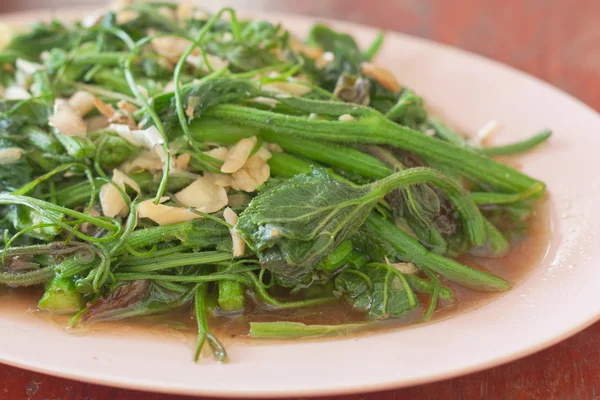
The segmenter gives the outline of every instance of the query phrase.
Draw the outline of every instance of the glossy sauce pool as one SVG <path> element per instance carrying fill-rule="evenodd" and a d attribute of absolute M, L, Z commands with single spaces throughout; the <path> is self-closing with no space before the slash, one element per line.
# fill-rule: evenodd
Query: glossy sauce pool
<path fill-rule="evenodd" d="M 540 263 L 546 254 L 551 232 L 548 212 L 546 202 L 541 202 L 536 207 L 533 215 L 528 220 L 526 237 L 511 243 L 511 250 L 506 256 L 498 258 L 485 258 L 470 256 L 463 256 L 458 260 L 470 266 L 492 272 L 517 286 Z M 336 324 L 360 321 L 364 320 L 364 314 L 356 312 L 343 300 L 338 302 L 320 306 L 295 310 L 265 310 L 254 306 L 252 301 L 247 301 L 247 307 L 243 316 L 209 315 L 209 324 L 213 332 L 226 344 L 234 337 L 243 337 L 247 335 L 250 321 L 295 321 L 310 324 Z M 194 340 L 196 324 L 190 307 L 185 307 L 165 315 L 122 321 L 102 322 L 70 330 L 75 334 L 146 335 L 184 341 L 191 346 Z M 56 323 L 60 327 L 66 327 L 68 318 L 37 311 L 36 305 L 43 291 L 40 287 L 23 290 L 9 290 L 0 296 L 0 315 L 9 312 L 13 315 L 17 312 Z M 455 292 L 454 303 L 441 301 L 432 321 L 448 318 L 460 313 L 479 308 L 505 293 L 486 293 L 469 290 L 448 282 L 443 282 Z M 418 321 L 422 312 L 421 307 L 403 318 L 387 320 L 380 327 L 387 329 L 411 325 Z M 427 307 L 427 297 L 421 297 L 422 307 Z"/>

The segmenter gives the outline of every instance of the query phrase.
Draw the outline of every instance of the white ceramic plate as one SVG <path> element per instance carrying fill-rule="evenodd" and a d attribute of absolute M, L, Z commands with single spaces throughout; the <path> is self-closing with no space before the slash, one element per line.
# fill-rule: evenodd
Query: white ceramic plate
<path fill-rule="evenodd" d="M 597 113 L 571 97 L 541 81 L 486 59 L 438 44 L 390 32 L 377 62 L 395 71 L 400 80 L 424 96 L 427 101 L 472 133 L 493 117 L 501 122 L 504 128 L 497 141 L 506 142 L 522 138 L 544 127 L 552 128 L 555 133 L 550 143 L 521 159 L 524 171 L 548 183 L 553 234 L 547 257 L 523 283 L 502 297 L 481 308 L 438 323 L 407 329 L 334 340 L 273 343 L 236 341 L 227 345 L 231 362 L 222 366 L 209 359 L 194 365 L 191 360 L 191 342 L 175 333 L 169 336 L 116 331 L 86 335 L 73 335 L 31 313 L 25 314 L 0 302 L 0 362 L 55 375 L 97 383 L 145 390 L 215 396 L 280 396 L 319 395 L 387 389 L 444 379 L 498 365 L 532 353 L 566 338 L 596 321 L 600 315 L 600 262 L 599 221 L 600 180 L 597 175 L 600 165 L 597 152 L 600 147 L 600 119 Z M 270 19 L 283 22 L 293 31 L 303 35 L 313 21 L 301 17 L 274 15 Z M 375 36 L 374 29 L 332 21 L 336 27 L 352 33 L 364 45 Z"/>

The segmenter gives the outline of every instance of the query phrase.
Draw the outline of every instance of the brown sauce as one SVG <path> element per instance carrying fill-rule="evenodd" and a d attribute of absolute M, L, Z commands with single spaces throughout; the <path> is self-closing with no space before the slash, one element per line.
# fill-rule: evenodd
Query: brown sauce
<path fill-rule="evenodd" d="M 550 235 L 550 227 L 549 214 L 545 202 L 537 206 L 534 214 L 528 221 L 527 234 L 522 238 L 511 243 L 511 250 L 506 256 L 498 258 L 482 258 L 469 255 L 460 257 L 460 261 L 472 267 L 485 270 L 502 277 L 516 286 L 541 262 L 547 252 Z M 354 311 L 345 301 L 340 301 L 322 306 L 293 310 L 265 310 L 258 307 L 251 301 L 247 301 L 247 308 L 242 316 L 213 315 L 209 317 L 209 324 L 216 335 L 227 343 L 227 338 L 247 335 L 250 321 L 295 321 L 310 324 L 337 324 L 364 321 L 364 314 Z M 72 331 L 76 334 L 117 334 L 148 335 L 175 338 L 192 343 L 195 330 L 195 322 L 190 307 L 185 307 L 164 315 L 140 318 L 133 320 L 96 323 L 88 327 L 77 328 Z M 42 287 L 29 289 L 9 290 L 1 295 L 0 314 L 26 318 L 34 317 L 45 319 L 66 327 L 68 318 L 36 311 L 36 305 L 43 291 Z M 479 308 L 505 293 L 486 293 L 469 290 L 448 282 L 444 283 L 455 291 L 454 302 L 441 302 L 433 320 L 445 319 L 460 313 Z M 416 310 L 404 318 L 390 320 L 381 325 L 387 328 L 406 326 L 418 321 L 422 310 Z M 427 307 L 427 297 L 421 299 L 421 304 Z"/>

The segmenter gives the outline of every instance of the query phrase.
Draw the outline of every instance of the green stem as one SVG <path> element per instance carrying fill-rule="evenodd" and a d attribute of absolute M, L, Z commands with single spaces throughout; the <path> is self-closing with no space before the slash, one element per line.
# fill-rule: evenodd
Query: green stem
<path fill-rule="evenodd" d="M 291 338 L 314 337 L 336 334 L 341 335 L 369 328 L 373 328 L 378 325 L 378 322 L 368 322 L 354 323 L 335 325 L 308 325 L 298 322 L 279 321 L 275 322 L 250 322 L 250 327 L 249 336 L 255 338 Z"/>
<path fill-rule="evenodd" d="M 480 149 L 480 152 L 488 156 L 500 156 L 511 155 L 523 152 L 531 149 L 546 141 L 552 134 L 551 130 L 546 130 L 540 133 L 522 141 L 515 143 L 506 145 L 491 147 L 487 147 Z"/>
<path fill-rule="evenodd" d="M 249 287 L 250 283 L 246 277 L 237 274 L 217 273 L 206 275 L 195 276 L 175 275 L 163 275 L 148 273 L 123 273 L 119 272 L 114 275 L 119 280 L 126 281 L 130 281 L 148 279 L 160 281 L 175 282 L 201 283 L 216 282 L 222 280 L 228 280 L 238 282 Z"/>
<path fill-rule="evenodd" d="M 481 271 L 470 268 L 453 260 L 430 252 L 406 232 L 399 228 L 391 222 L 382 219 L 371 214 L 367 219 L 365 226 L 375 235 L 390 244 L 400 255 L 404 259 L 417 265 L 426 267 L 452 281 L 474 290 L 487 291 L 505 291 L 511 288 L 510 283 L 494 275 Z"/>
<path fill-rule="evenodd" d="M 51 279 L 54 275 L 54 266 L 50 266 L 35 270 L 30 272 L 18 273 L 0 273 L 0 284 L 2 284 L 13 287 L 37 285 L 46 282 Z"/>
<path fill-rule="evenodd" d="M 125 261 L 120 266 L 119 271 L 126 273 L 146 273 L 158 271 L 171 268 L 189 265 L 197 265 L 214 264 L 231 260 L 232 256 L 228 253 L 216 252 L 202 252 L 198 253 L 180 254 L 154 258 L 136 259 Z"/>
<path fill-rule="evenodd" d="M 469 197 L 467 193 L 458 183 L 433 169 L 419 167 L 403 170 L 371 184 L 374 192 L 384 195 L 395 189 L 418 183 L 428 182 L 433 184 L 444 191 L 461 215 L 468 232 L 468 235 L 474 245 L 484 245 L 486 238 L 486 232 L 483 218 L 477 207 Z"/>
<path fill-rule="evenodd" d="M 336 300 L 334 297 L 328 297 L 304 300 L 298 301 L 282 302 L 270 296 L 265 287 L 256 275 L 251 272 L 247 272 L 246 275 L 252 282 L 255 290 L 255 294 L 268 306 L 273 309 L 288 309 L 308 307 L 332 302 Z"/>
<path fill-rule="evenodd" d="M 197 323 L 198 335 L 194 356 L 194 361 L 198 360 L 202 349 L 207 339 L 214 356 L 221 362 L 226 361 L 227 357 L 224 347 L 222 345 L 215 336 L 210 333 L 207 318 L 207 284 L 204 283 L 197 285 L 194 300 L 194 305 Z"/>
<path fill-rule="evenodd" d="M 385 144 L 431 158 L 464 174 L 487 183 L 501 190 L 509 192 L 519 192 L 531 189 L 540 182 L 480 154 L 428 136 L 404 126 L 397 125 L 370 109 L 358 106 L 345 106 L 345 109 L 335 103 L 318 108 L 323 102 L 304 100 L 315 112 L 345 112 L 359 117 L 354 121 L 340 121 L 312 120 L 302 117 L 278 114 L 274 112 L 227 104 L 218 105 L 206 111 L 206 115 L 247 126 L 270 130 L 282 135 L 287 135 L 338 142 Z M 286 102 L 290 99 L 280 99 Z"/>

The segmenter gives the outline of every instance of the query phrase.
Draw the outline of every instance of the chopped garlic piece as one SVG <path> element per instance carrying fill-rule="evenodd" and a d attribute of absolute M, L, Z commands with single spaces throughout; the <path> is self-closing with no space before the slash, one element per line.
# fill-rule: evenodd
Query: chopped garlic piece
<path fill-rule="evenodd" d="M 164 36 L 154 38 L 151 42 L 151 45 L 155 52 L 159 55 L 164 57 L 168 59 L 177 61 L 190 45 L 191 42 L 189 40 L 178 37 Z M 151 29 L 148 33 L 149 36 L 154 35 L 159 33 L 158 31 Z"/>
<path fill-rule="evenodd" d="M 113 169 L 113 176 L 112 180 L 123 190 L 125 190 L 125 185 L 130 187 L 139 194 L 141 193 L 141 189 L 139 185 L 134 180 L 124 173 L 117 169 Z"/>
<path fill-rule="evenodd" d="M 149 171 L 155 171 L 163 169 L 163 164 L 160 158 L 157 153 L 153 151 L 149 151 L 145 150 L 140 153 L 137 157 L 132 160 L 125 161 L 120 167 L 124 172 L 128 173 L 134 171 L 142 170 Z"/>
<path fill-rule="evenodd" d="M 266 146 L 267 149 L 272 152 L 277 153 L 281 153 L 284 151 L 282 147 L 279 145 L 275 143 L 267 143 Z"/>
<path fill-rule="evenodd" d="M 37 70 L 43 69 L 43 66 L 40 64 L 32 62 L 19 58 L 17 58 L 15 62 L 15 67 L 26 75 L 29 76 L 33 75 Z"/>
<path fill-rule="evenodd" d="M 482 145 L 486 139 L 488 139 L 496 133 L 497 133 L 501 126 L 497 120 L 490 120 L 483 126 L 479 129 L 476 136 L 473 140 L 474 144 L 478 145 Z"/>
<path fill-rule="evenodd" d="M 355 119 L 352 115 L 348 114 L 343 114 L 337 119 L 340 121 L 354 121 Z"/>
<path fill-rule="evenodd" d="M 175 20 L 176 18 L 176 12 L 171 9 L 171 8 L 164 6 L 163 7 L 159 7 L 158 11 L 159 13 L 160 14 L 170 19 Z"/>
<path fill-rule="evenodd" d="M 239 170 L 243 167 L 251 153 L 258 139 L 254 136 L 252 138 L 246 138 L 242 139 L 232 147 L 229 151 L 224 163 L 221 168 L 221 172 L 226 173 L 233 173 Z"/>
<path fill-rule="evenodd" d="M 188 122 L 191 122 L 194 116 L 194 112 L 196 107 L 199 103 L 200 99 L 198 96 L 190 96 L 188 99 L 188 103 L 186 109 L 185 108 L 185 113 L 188 118 Z"/>
<path fill-rule="evenodd" d="M 238 216 L 231 208 L 227 207 L 224 211 L 223 215 L 226 222 L 233 226 L 230 230 L 233 246 L 233 257 L 239 257 L 244 255 L 245 247 L 245 243 L 244 241 L 236 230 L 236 225 L 238 221 Z"/>
<path fill-rule="evenodd" d="M 120 110 L 125 111 L 129 113 L 134 113 L 132 112 L 138 111 L 138 107 L 135 106 L 131 104 L 124 100 L 120 100 L 117 104 L 117 106 Z"/>
<path fill-rule="evenodd" d="M 163 89 L 163 93 L 175 92 L 174 91 L 176 86 L 175 85 L 174 81 L 170 81 L 165 85 Z"/>
<path fill-rule="evenodd" d="M 225 147 L 217 147 L 210 150 L 204 153 L 214 158 L 224 161 L 227 157 L 229 150 Z"/>
<path fill-rule="evenodd" d="M 136 130 L 132 131 L 133 136 L 139 144 L 149 150 L 164 145 L 164 140 L 161 134 L 156 127 L 153 125 L 148 128 L 143 130 Z"/>
<path fill-rule="evenodd" d="M 262 148 L 250 158 L 249 158 L 243 168 L 232 174 L 232 179 L 231 187 L 235 189 L 250 192 L 255 191 L 257 187 L 265 183 L 270 178 L 270 168 L 266 161 L 271 157 L 271 153 L 266 148 Z"/>
<path fill-rule="evenodd" d="M 288 94 L 293 96 L 300 97 L 312 91 L 310 87 L 303 85 L 297 82 L 308 82 L 308 78 L 301 75 L 291 80 L 282 82 L 274 82 L 264 85 L 262 89 L 280 93 Z"/>
<path fill-rule="evenodd" d="M 276 107 L 278 103 L 276 99 L 264 97 L 260 96 L 262 97 L 256 97 L 249 100 L 251 101 L 257 103 L 266 105 L 272 108 Z"/>
<path fill-rule="evenodd" d="M 129 211 L 125 200 L 117 188 L 112 183 L 107 183 L 102 186 L 100 192 L 100 200 L 102 211 L 104 215 L 112 218 L 118 215 L 119 216 L 124 217 L 128 215 Z M 119 187 L 122 191 L 126 192 L 126 186 L 130 187 L 140 194 L 141 189 L 135 181 L 118 169 L 114 169 L 112 180 L 115 185 Z"/>
<path fill-rule="evenodd" d="M 213 70 L 218 71 L 228 67 L 229 65 L 229 61 L 221 58 L 217 56 L 209 54 L 206 54 L 206 57 L 209 63 Z M 209 72 L 208 66 L 205 64 L 202 65 L 202 70 L 205 72 Z"/>
<path fill-rule="evenodd" d="M 178 20 L 183 21 L 191 18 L 201 20 L 208 20 L 211 16 L 206 12 L 194 6 L 194 1 L 190 0 L 183 0 L 179 5 L 176 11 L 176 13 Z"/>
<path fill-rule="evenodd" d="M 30 98 L 31 98 L 31 94 L 26 90 L 23 88 L 19 86 L 10 86 L 4 90 L 4 98 L 7 100 L 26 100 Z"/>
<path fill-rule="evenodd" d="M 55 111 L 53 115 L 48 118 L 49 124 L 63 134 L 68 136 L 85 137 L 87 133 L 87 126 L 80 114 L 65 101 L 58 98 L 55 102 Z"/>
<path fill-rule="evenodd" d="M 197 179 L 191 184 L 179 192 L 175 194 L 177 200 L 184 205 L 188 207 L 201 208 L 205 209 L 207 213 L 212 213 L 218 211 L 227 205 L 228 201 L 227 194 L 224 188 L 218 185 L 210 178 L 203 177 Z"/>
<path fill-rule="evenodd" d="M 330 65 L 335 59 L 335 57 L 334 53 L 330 52 L 326 52 L 322 54 L 322 56 L 317 59 L 316 58 L 315 66 L 319 69 L 324 69 Z"/>
<path fill-rule="evenodd" d="M 194 14 L 194 8 L 195 10 L 194 4 L 192 0 L 183 0 L 178 6 L 176 12 L 176 16 L 179 21 L 184 21 L 191 18 Z"/>
<path fill-rule="evenodd" d="M 188 167 L 191 160 L 191 156 L 188 152 L 183 154 L 179 155 L 175 160 L 174 164 L 175 168 L 182 170 L 187 170 Z"/>
<path fill-rule="evenodd" d="M 410 275 L 411 274 L 415 274 L 419 271 L 418 269 L 414 264 L 410 263 L 398 262 L 400 263 L 391 263 L 387 257 L 387 256 L 383 257 L 385 258 L 386 264 L 404 274 Z"/>
<path fill-rule="evenodd" d="M 206 58 L 212 70 L 217 71 L 221 70 L 229 66 L 229 61 L 221 58 L 217 56 L 210 54 L 206 54 Z M 211 71 L 206 64 L 203 55 L 190 55 L 186 60 L 186 62 L 196 69 L 200 67 L 203 72 L 207 73 L 211 72 Z"/>
<path fill-rule="evenodd" d="M 295 38 L 290 38 L 288 42 L 290 46 L 293 50 L 302 54 L 314 60 L 317 60 L 322 57 L 324 53 L 322 49 L 318 47 L 314 47 L 306 45 L 299 40 Z"/>
<path fill-rule="evenodd" d="M 147 200 L 140 203 L 137 208 L 139 218 L 148 218 L 161 225 L 168 225 L 192 220 L 200 218 L 201 216 L 185 208 L 179 207 L 174 207 L 161 204 L 154 204 L 152 200 Z M 164 202 L 164 198 L 160 200 Z M 201 211 L 205 210 L 198 210 Z"/>
<path fill-rule="evenodd" d="M 367 62 L 363 62 L 361 65 L 362 72 L 367 76 L 372 78 L 379 82 L 382 86 L 389 90 L 397 93 L 401 91 L 401 86 L 394 75 L 388 70 L 384 68 L 375 65 L 375 64 Z"/>
<path fill-rule="evenodd" d="M 95 13 L 84 16 L 81 21 L 83 27 L 86 28 L 90 28 L 95 26 L 100 23 L 104 16 L 104 13 L 100 12 L 95 12 Z"/>
<path fill-rule="evenodd" d="M 84 120 L 86 124 L 88 133 L 95 132 L 102 130 L 108 127 L 109 126 L 109 122 L 107 118 L 101 115 L 97 115 L 95 116 L 89 117 Z"/>
<path fill-rule="evenodd" d="M 0 165 L 7 165 L 15 163 L 19 161 L 24 151 L 22 148 L 16 147 L 6 148 L 0 149 Z"/>
<path fill-rule="evenodd" d="M 115 16 L 115 21 L 117 25 L 122 25 L 128 22 L 135 20 L 139 15 L 136 11 L 130 10 L 123 10 L 118 12 L 117 12 Z"/>
<path fill-rule="evenodd" d="M 217 173 L 209 173 L 205 172 L 204 175 L 205 177 L 210 179 L 217 185 L 221 187 L 227 187 L 231 186 L 232 182 L 232 178 L 230 175 Z"/>
<path fill-rule="evenodd" d="M 94 98 L 93 101 L 94 106 L 95 106 L 99 113 L 110 119 L 111 118 L 112 118 L 115 113 L 115 111 L 113 107 L 109 104 L 107 104 L 97 98 Z"/>
<path fill-rule="evenodd" d="M 89 93 L 85 91 L 77 91 L 72 95 L 68 101 L 69 105 L 79 113 L 79 115 L 84 116 L 88 113 L 94 109 L 95 105 L 94 100 L 94 96 Z"/>
<path fill-rule="evenodd" d="M 129 143 L 138 147 L 142 147 L 140 143 L 133 133 L 129 126 L 124 124 L 109 124 L 108 128 L 115 131 L 120 137 L 124 139 Z"/>

